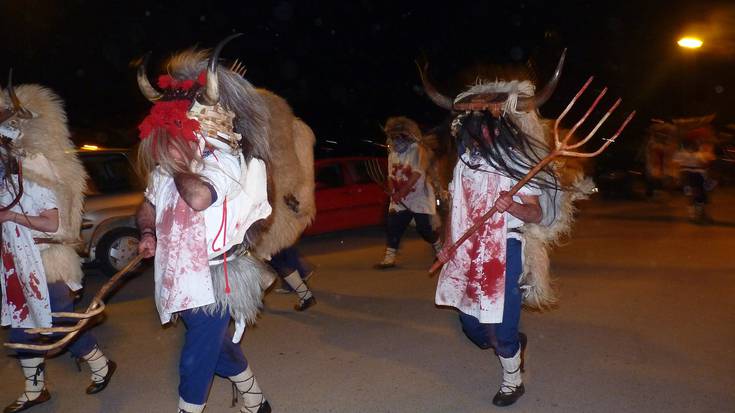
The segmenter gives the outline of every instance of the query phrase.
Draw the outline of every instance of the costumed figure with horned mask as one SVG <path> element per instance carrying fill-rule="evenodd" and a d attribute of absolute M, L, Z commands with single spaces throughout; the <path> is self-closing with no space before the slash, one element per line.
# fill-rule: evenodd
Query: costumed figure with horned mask
<path fill-rule="evenodd" d="M 546 132 L 535 110 L 550 97 L 558 81 L 564 60 L 562 56 L 553 78 L 539 93 L 534 94 L 535 86 L 529 81 L 480 81 L 453 99 L 440 94 L 421 73 L 425 91 L 434 102 L 453 113 L 452 134 L 456 141 L 458 158 L 449 187 L 451 202 L 445 244 L 454 243 L 487 212 L 495 208 L 498 213 L 492 216 L 465 242 L 457 245 L 453 255 L 447 257 L 439 277 L 435 301 L 437 305 L 457 308 L 464 333 L 473 343 L 483 349 L 494 348 L 503 370 L 502 384 L 493 399 L 494 405 L 505 406 L 515 403 L 525 390 L 521 375 L 527 338 L 519 329 L 522 304 L 543 310 L 556 302 L 548 272 L 548 248 L 556 243 L 560 236 L 569 230 L 573 211 L 572 202 L 588 193 L 592 184 L 578 173 L 563 192 L 559 176 L 559 165 L 551 164 L 543 169 L 513 195 L 508 192 L 550 153 Z"/>
<path fill-rule="evenodd" d="M 83 274 L 80 260 L 73 246 L 79 239 L 82 206 L 87 174 L 75 153 L 68 129 L 66 116 L 61 99 L 49 89 L 35 84 L 13 86 L 11 79 L 6 90 L 0 96 L 0 172 L 2 180 L 0 187 L 0 222 L 2 226 L 2 326 L 11 326 L 9 340 L 29 347 L 37 346 L 42 336 L 33 330 L 62 326 L 69 321 L 59 313 L 72 312 L 76 291 L 80 291 Z M 51 396 L 46 387 L 45 362 L 46 351 L 23 349 L 16 352 L 25 378 L 25 390 L 15 402 L 5 408 L 5 413 L 22 411 L 49 400 Z M 80 332 L 68 345 L 68 350 L 77 360 L 86 362 L 92 373 L 92 381 L 86 390 L 87 394 L 97 393 L 106 388 L 116 370 L 116 364 L 105 356 L 91 333 L 85 330 Z M 43 336 L 54 338 L 57 333 Z"/>
<path fill-rule="evenodd" d="M 159 77 L 157 89 L 147 80 L 144 64 L 139 67 L 138 82 L 142 92 L 155 105 L 139 127 L 141 140 L 139 155 L 142 166 L 149 171 L 149 182 L 144 203 L 137 214 L 141 235 L 140 252 L 155 259 L 155 297 L 162 323 L 168 323 L 174 317 L 180 318 L 188 329 L 180 360 L 179 411 L 195 413 L 204 410 L 210 385 L 215 374 L 229 379 L 233 384 L 233 393 L 242 396 L 241 412 L 266 413 L 272 410 L 238 344 L 247 325 L 255 322 L 263 294 L 275 277 L 261 260 L 294 243 L 313 216 L 313 135 L 307 125 L 295 118 L 285 101 L 269 92 L 255 89 L 243 76 L 244 70 L 238 62 L 227 68 L 220 63 L 219 54 L 226 43 L 238 35 L 232 35 L 219 44 L 209 56 L 204 51 L 190 50 L 175 54 L 167 63 L 167 74 Z M 226 336 L 230 319 L 235 319 L 235 335 L 231 341 Z M 285 164 L 290 170 L 278 169 Z"/>

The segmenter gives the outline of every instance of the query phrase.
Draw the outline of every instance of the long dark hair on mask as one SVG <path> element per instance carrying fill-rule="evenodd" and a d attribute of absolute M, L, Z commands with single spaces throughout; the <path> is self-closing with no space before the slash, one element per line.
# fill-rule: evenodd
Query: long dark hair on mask
<path fill-rule="evenodd" d="M 471 168 L 477 170 L 482 170 L 482 165 L 474 165 L 463 159 L 461 155 L 467 149 L 474 151 L 484 158 L 500 174 L 518 181 L 548 154 L 549 150 L 544 143 L 525 134 L 508 119 L 504 116 L 496 118 L 486 111 L 479 112 L 475 111 L 465 115 L 456 136 L 458 152 L 461 161 Z M 548 165 L 530 181 L 531 185 L 538 188 L 547 189 L 561 189 L 553 170 Z"/>

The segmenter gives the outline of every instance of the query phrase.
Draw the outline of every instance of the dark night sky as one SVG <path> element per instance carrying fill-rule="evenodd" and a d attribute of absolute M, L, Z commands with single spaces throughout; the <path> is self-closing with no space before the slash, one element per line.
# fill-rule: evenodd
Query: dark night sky
<path fill-rule="evenodd" d="M 319 140 L 337 140 L 347 147 L 364 138 L 382 139 L 378 126 L 388 116 L 401 114 L 413 117 L 429 128 L 447 116 L 423 96 L 413 60 L 428 59 L 435 84 L 447 94 L 455 93 L 474 78 L 477 68 L 493 64 L 522 64 L 532 57 L 542 81 L 547 80 L 563 47 L 569 48 L 566 70 L 557 93 L 541 113 L 555 117 L 588 75 L 596 75 L 595 86 L 609 85 L 611 95 L 624 97 L 623 111 L 638 110 L 640 114 L 626 137 L 633 148 L 649 118 L 717 111 L 720 123 L 735 122 L 735 81 L 732 68 L 735 36 L 729 27 L 735 27 L 735 7 L 726 2 L 690 1 L 593 1 L 553 2 L 537 0 L 452 2 L 302 1 L 234 2 L 158 1 L 27 0 L 0 4 L 4 22 L 0 30 L 5 39 L 0 74 L 14 66 L 17 83 L 41 83 L 55 89 L 66 100 L 72 127 L 84 135 L 114 131 L 134 136 L 135 127 L 150 105 L 139 95 L 131 63 L 148 50 L 154 52 L 149 73 L 154 76 L 161 60 L 174 51 L 194 45 L 210 48 L 232 31 L 246 34 L 226 47 L 223 57 L 241 59 L 248 68 L 247 78 L 257 86 L 270 89 L 286 98 L 299 116 L 313 127 Z M 707 32 L 706 47 L 695 57 L 677 48 L 674 39 L 692 24 Z"/>

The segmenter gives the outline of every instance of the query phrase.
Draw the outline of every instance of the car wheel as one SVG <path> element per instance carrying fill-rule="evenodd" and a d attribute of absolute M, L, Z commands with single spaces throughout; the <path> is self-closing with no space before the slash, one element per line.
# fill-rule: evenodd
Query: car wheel
<path fill-rule="evenodd" d="M 111 231 L 103 236 L 98 243 L 95 251 L 96 261 L 100 268 L 107 276 L 111 276 L 127 265 L 132 259 L 138 255 L 139 234 L 138 231 L 132 228 L 120 228 Z"/>

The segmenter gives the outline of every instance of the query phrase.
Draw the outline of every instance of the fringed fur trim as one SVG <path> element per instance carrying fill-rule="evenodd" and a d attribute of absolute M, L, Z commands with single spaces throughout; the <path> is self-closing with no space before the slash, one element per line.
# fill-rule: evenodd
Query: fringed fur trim
<path fill-rule="evenodd" d="M 47 283 L 52 283 L 60 281 L 76 284 L 81 284 L 84 275 L 81 266 L 81 262 L 78 255 L 72 247 L 66 245 L 56 244 L 50 244 L 47 248 L 41 251 L 41 256 L 44 267 Z"/>
<path fill-rule="evenodd" d="M 585 199 L 593 192 L 594 184 L 591 179 L 580 176 L 569 191 L 563 192 L 557 206 L 556 219 L 548 226 L 529 224 L 524 225 L 523 229 L 524 245 L 524 267 L 520 282 L 522 286 L 524 297 L 524 305 L 530 308 L 538 310 L 545 310 L 555 305 L 558 301 L 553 279 L 550 272 L 549 249 L 558 245 L 561 241 L 571 230 L 575 212 L 574 201 Z"/>
<path fill-rule="evenodd" d="M 262 302 L 263 293 L 269 284 L 267 280 L 275 278 L 275 276 L 267 265 L 250 254 L 246 254 L 227 262 L 227 281 L 225 279 L 224 264 L 220 264 L 210 267 L 215 295 L 215 303 L 201 308 L 206 313 L 211 315 L 218 312 L 222 315 L 226 310 L 236 320 L 245 319 L 248 325 L 255 324 Z M 228 295 L 225 291 L 226 282 L 228 282 L 231 291 Z"/>

